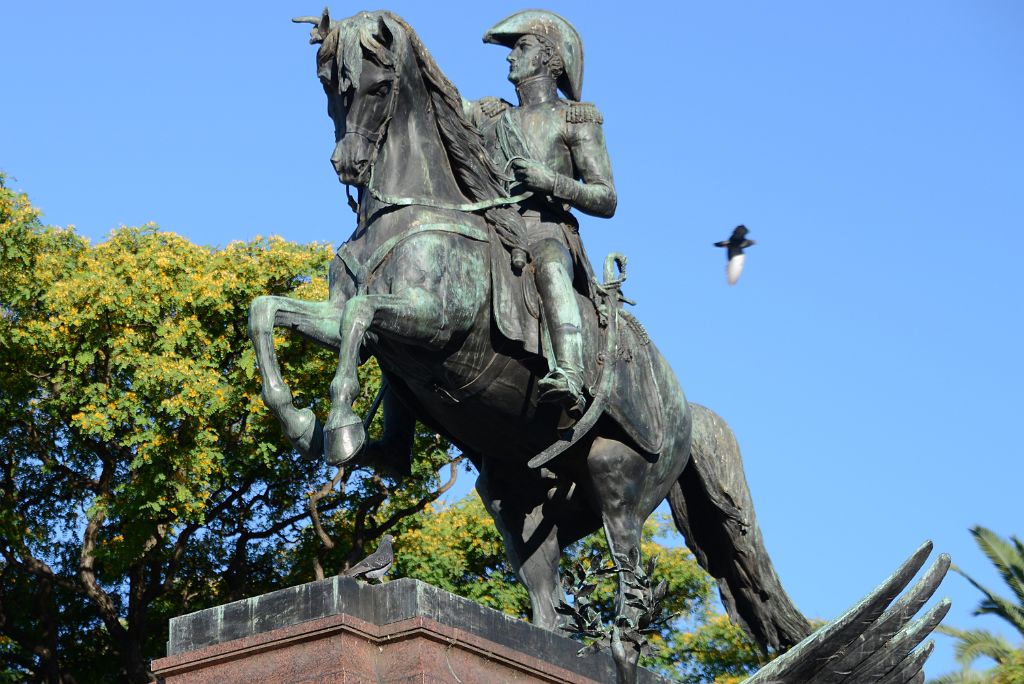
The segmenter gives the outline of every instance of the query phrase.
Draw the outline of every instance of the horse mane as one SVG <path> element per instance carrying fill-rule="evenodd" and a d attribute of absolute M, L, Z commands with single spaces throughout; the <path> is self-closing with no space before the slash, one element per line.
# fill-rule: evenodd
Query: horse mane
<path fill-rule="evenodd" d="M 412 27 L 394 13 L 385 12 L 388 18 L 404 30 L 431 100 L 438 128 L 457 182 L 471 202 L 508 197 L 504 180 L 485 149 L 482 135 L 465 117 L 461 97 L 457 89 L 443 73 Z M 507 205 L 486 209 L 484 216 L 489 222 L 503 228 L 499 233 L 506 247 L 526 250 L 527 243 L 525 223 L 519 213 Z"/>
<path fill-rule="evenodd" d="M 338 23 L 324 39 L 317 56 L 318 72 L 326 88 L 329 82 L 341 92 L 358 84 L 362 50 L 381 66 L 392 66 L 392 59 L 375 35 L 377 17 L 382 16 L 403 30 L 429 96 L 438 131 L 459 187 L 470 201 L 476 202 L 508 197 L 504 179 L 485 149 L 482 135 L 465 117 L 459 92 L 441 70 L 412 27 L 394 13 L 385 11 L 377 13 L 362 13 Z M 498 234 L 507 248 L 527 249 L 525 223 L 517 211 L 506 205 L 488 208 L 484 213 L 485 220 L 499 228 Z"/>

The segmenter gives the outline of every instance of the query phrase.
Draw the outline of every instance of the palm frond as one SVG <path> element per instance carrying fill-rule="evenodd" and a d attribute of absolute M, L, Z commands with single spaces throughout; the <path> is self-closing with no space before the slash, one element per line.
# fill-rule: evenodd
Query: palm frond
<path fill-rule="evenodd" d="M 975 526 L 970 530 L 978 545 L 995 566 L 1006 584 L 1010 587 L 1016 596 L 1018 603 L 1024 605 L 1024 548 L 1019 540 L 1011 536 L 1012 544 L 1008 542 L 990 530 L 981 526 Z"/>
<path fill-rule="evenodd" d="M 1024 558 L 1024 543 L 1020 539 L 1013 535 L 1011 535 L 1010 538 L 1014 545 L 1016 553 L 1022 558 Z"/>
<path fill-rule="evenodd" d="M 954 648 L 955 658 L 963 667 L 968 667 L 979 658 L 987 657 L 998 663 L 1007 659 L 1014 649 L 1006 639 L 987 630 L 979 629 L 969 630 L 951 630 L 945 633 L 952 633 L 958 640 Z"/>
<path fill-rule="evenodd" d="M 960 568 L 953 567 L 954 571 L 962 576 L 985 596 L 974 611 L 975 615 L 992 614 L 1004 619 L 1016 628 L 1019 633 L 1024 637 L 1024 543 L 1012 535 L 1009 542 L 988 529 L 979 525 L 971 528 L 970 532 L 981 550 L 996 568 L 1001 577 L 1016 597 L 1016 601 L 1000 596 L 979 583 Z M 963 669 L 932 680 L 928 684 L 971 684 L 994 681 L 993 676 L 1005 676 L 1004 667 L 1010 667 L 1021 658 L 1021 652 L 1013 648 L 1006 639 L 987 630 L 977 629 L 963 630 L 950 627 L 940 627 L 939 631 L 956 639 L 954 650 L 956 659 Z M 989 670 L 972 670 L 971 665 L 978 659 L 986 656 L 996 662 L 996 666 Z"/>
<path fill-rule="evenodd" d="M 974 614 L 992 614 L 1000 617 L 1011 623 L 1023 637 L 1024 635 L 1024 552 L 1024 546 L 1016 537 L 1011 537 L 1012 544 L 1006 541 L 990 530 L 979 525 L 969 530 L 978 545 L 996 568 L 1000 575 L 1018 599 L 1016 603 L 1000 596 L 982 585 L 959 568 L 955 570 L 987 597 L 980 603 Z"/>
<path fill-rule="evenodd" d="M 1023 608 L 1000 596 L 996 595 L 984 600 L 983 600 L 975 611 L 975 614 L 991 614 L 1002 618 L 1010 622 L 1024 637 L 1024 608 Z"/>
<path fill-rule="evenodd" d="M 989 684 L 991 677 L 990 673 L 984 671 L 968 670 L 963 671 L 948 673 L 933 679 L 928 679 L 928 684 Z"/>
<path fill-rule="evenodd" d="M 982 585 L 960 568 L 954 567 L 954 571 L 961 575 L 977 589 L 987 597 L 979 603 L 978 608 L 974 611 L 974 615 L 990 614 L 998 616 L 1011 623 L 1023 637 L 1024 635 L 1024 608 L 997 594 Z"/>

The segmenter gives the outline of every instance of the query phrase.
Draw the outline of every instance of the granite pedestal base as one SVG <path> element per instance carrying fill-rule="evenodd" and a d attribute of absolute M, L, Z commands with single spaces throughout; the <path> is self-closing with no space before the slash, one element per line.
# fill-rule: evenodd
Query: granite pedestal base
<path fill-rule="evenodd" d="M 577 659 L 578 643 L 418 581 L 404 578 L 376 586 L 360 585 L 353 579 L 336 577 L 283 590 L 172 619 L 167 657 L 152 662 L 153 671 L 167 684 L 304 682 L 353 684 L 376 683 L 469 684 L 559 682 L 586 684 L 615 682 L 614 665 L 606 654 Z M 643 669 L 639 681 L 645 684 L 668 682 Z"/>

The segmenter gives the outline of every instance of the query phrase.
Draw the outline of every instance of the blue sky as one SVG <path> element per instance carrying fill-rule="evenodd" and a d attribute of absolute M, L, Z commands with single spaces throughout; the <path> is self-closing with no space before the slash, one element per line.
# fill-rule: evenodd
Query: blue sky
<path fill-rule="evenodd" d="M 1011 1 L 868 2 L 547 3 L 578 26 L 586 48 L 585 98 L 601 108 L 620 201 L 614 220 L 584 219 L 581 228 L 592 259 L 616 249 L 629 255 L 628 297 L 680 377 L 689 397 L 726 417 L 740 439 L 761 526 L 783 582 L 806 614 L 831 619 L 866 593 L 926 538 L 986 585 L 1001 584 L 966 532 L 974 523 L 1024 536 L 1021 496 L 1022 287 L 1017 272 L 1024 207 L 1024 5 Z M 154 221 L 197 242 L 220 245 L 259 234 L 337 243 L 350 233 L 352 218 L 329 164 L 333 135 L 304 29 L 288 18 L 321 10 L 301 3 L 53 3 L 0 9 L 0 57 L 4 66 L 0 112 L 0 165 L 42 210 L 48 223 L 73 225 L 96 242 L 117 225 Z M 394 1 L 388 6 L 408 20 L 465 97 L 513 97 L 502 48 L 479 42 L 487 27 L 522 6 L 505 2 L 433 3 Z M 725 285 L 723 252 L 710 246 L 743 222 L 757 241 L 738 286 Z M 958 576 L 949 576 L 941 592 L 955 601 L 947 624 L 1001 630 L 1000 622 L 970 617 L 980 595 Z M 941 637 L 929 673 L 952 669 L 950 644 Z"/>

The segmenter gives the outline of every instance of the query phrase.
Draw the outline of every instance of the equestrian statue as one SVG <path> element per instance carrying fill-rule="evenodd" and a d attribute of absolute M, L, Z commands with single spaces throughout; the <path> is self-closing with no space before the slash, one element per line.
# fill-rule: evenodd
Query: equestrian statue
<path fill-rule="evenodd" d="M 362 12 L 339 22 L 323 16 L 295 20 L 311 23 L 317 70 L 336 134 L 332 163 L 341 183 L 357 188 L 357 227 L 332 260 L 327 301 L 311 302 L 276 296 L 261 296 L 251 305 L 249 326 L 263 383 L 262 396 L 298 452 L 339 466 L 353 461 L 407 472 L 416 420 L 445 436 L 472 461 L 480 474 L 475 486 L 503 537 L 509 560 L 530 594 L 533 623 L 551 631 L 559 626 L 559 560 L 562 549 L 603 526 L 613 557 L 623 564 L 640 564 L 640 532 L 647 517 L 667 498 L 676 524 L 701 566 L 716 579 L 727 614 L 765 650 L 788 650 L 809 636 L 811 626 L 785 593 L 764 547 L 734 434 L 715 412 L 686 400 L 677 378 L 638 320 L 624 309 L 625 257 L 610 254 L 598 279 L 584 251 L 573 210 L 608 218 L 616 211 L 616 195 L 598 107 L 582 101 L 583 51 L 578 32 L 560 16 L 539 9 L 515 13 L 486 32 L 484 41 L 510 47 L 508 79 L 516 86 L 518 105 L 490 97 L 473 103 L 462 98 L 408 24 L 390 11 Z M 338 353 L 338 366 L 330 387 L 330 409 L 323 422 L 309 409 L 296 406 L 274 353 L 274 328 L 284 328 Z M 383 371 L 384 437 L 368 444 L 363 419 L 351 409 L 359 391 L 358 366 L 372 355 Z M 636 617 L 620 572 L 617 614 Z"/>

